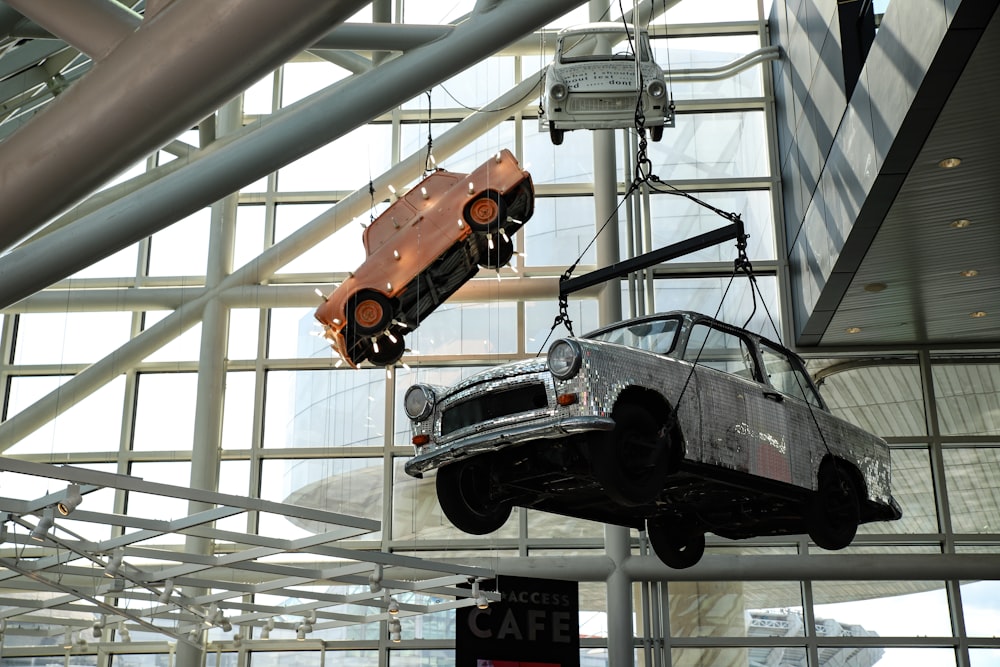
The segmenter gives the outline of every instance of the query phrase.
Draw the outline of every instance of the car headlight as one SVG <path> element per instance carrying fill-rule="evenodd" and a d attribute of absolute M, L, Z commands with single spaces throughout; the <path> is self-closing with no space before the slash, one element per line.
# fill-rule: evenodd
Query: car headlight
<path fill-rule="evenodd" d="M 665 96 L 666 92 L 665 84 L 659 80 L 652 80 L 647 87 L 647 93 L 654 98 L 661 98 Z"/>
<path fill-rule="evenodd" d="M 418 421 L 425 419 L 430 415 L 435 405 L 436 397 L 432 389 L 424 385 L 417 384 L 410 387 L 406 392 L 404 396 L 404 409 L 408 417 L 413 420 Z"/>
<path fill-rule="evenodd" d="M 564 83 L 558 82 L 552 85 L 549 90 L 550 97 L 555 100 L 560 101 L 566 98 L 568 94 L 568 88 Z"/>
<path fill-rule="evenodd" d="M 568 339 L 563 339 L 555 342 L 550 348 L 547 357 L 547 363 L 550 371 L 557 379 L 564 380 L 572 377 L 579 371 L 582 354 L 580 347 L 576 342 Z"/>

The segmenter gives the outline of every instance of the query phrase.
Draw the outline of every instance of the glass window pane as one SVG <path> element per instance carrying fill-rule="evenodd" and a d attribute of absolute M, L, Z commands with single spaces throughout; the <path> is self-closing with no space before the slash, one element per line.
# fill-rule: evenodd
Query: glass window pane
<path fill-rule="evenodd" d="M 974 648 L 969 650 L 970 660 L 971 667 L 997 667 L 1000 663 L 1000 648 Z"/>
<path fill-rule="evenodd" d="M 353 221 L 348 222 L 335 232 L 280 268 L 277 273 L 324 273 L 352 271 L 362 264 L 366 258 L 362 237 L 363 229 L 360 222 L 368 223 L 371 218 L 367 214 Z M 281 204 L 276 207 L 275 239 L 276 243 L 284 239 L 331 208 L 331 204 Z"/>
<path fill-rule="evenodd" d="M 761 47 L 759 37 L 755 35 L 728 35 L 703 37 L 672 37 L 651 40 L 657 63 L 666 70 L 667 64 L 674 71 L 723 67 Z M 762 96 L 762 78 L 760 65 L 742 71 L 734 76 L 718 79 L 687 82 L 684 77 L 676 76 L 667 82 L 675 100 L 714 99 Z"/>
<path fill-rule="evenodd" d="M 957 533 L 1000 533 L 1000 456 L 1000 449 L 984 447 L 963 448 L 948 448 L 943 451 L 945 473 L 953 530 Z"/>
<path fill-rule="evenodd" d="M 252 372 L 229 372 L 226 377 L 225 397 L 221 443 L 222 449 L 249 449 L 253 443 L 254 423 L 254 403 L 256 374 Z"/>
<path fill-rule="evenodd" d="M 291 504 L 381 521 L 383 486 L 383 460 L 379 458 L 344 458 L 340 459 L 286 459 L 264 460 L 262 464 L 260 498 L 267 500 Z M 330 530 L 335 527 L 311 520 L 261 513 L 258 531 L 261 535 L 280 536 L 284 539 L 294 539 Z M 371 533 L 367 536 L 377 540 L 379 533 Z"/>
<path fill-rule="evenodd" d="M 110 663 L 111 667 L 170 667 L 173 663 L 172 656 L 167 654 L 131 654 L 115 653 L 110 656 L 111 661 Z"/>
<path fill-rule="evenodd" d="M 902 509 L 902 518 L 895 521 L 880 521 L 859 526 L 858 534 L 904 534 L 935 533 L 939 530 L 928 449 L 904 449 L 895 447 L 890 450 L 891 472 L 891 487 L 892 495 Z"/>
<path fill-rule="evenodd" d="M 403 649 L 401 650 L 389 650 L 389 667 L 425 667 L 429 666 L 440 667 L 455 667 L 455 652 L 451 649 Z"/>
<path fill-rule="evenodd" d="M 244 91 L 243 98 L 243 110 L 245 114 L 255 115 L 256 114 L 269 114 L 273 108 L 272 104 L 274 80 L 274 73 L 272 72 L 264 76 Z"/>
<path fill-rule="evenodd" d="M 195 409 L 197 394 L 197 373 L 148 374 L 143 372 L 138 379 L 138 390 L 133 438 L 133 449 L 137 451 L 157 451 L 190 450 L 193 442 Z"/>
<path fill-rule="evenodd" d="M 389 161 L 390 153 L 385 149 L 390 143 L 392 125 L 386 124 L 362 126 L 296 160 L 278 171 L 277 187 L 280 192 L 306 192 L 339 190 L 350 192 L 361 189 L 367 190 L 368 183 L 374 175 L 383 174 L 391 165 Z"/>
<path fill-rule="evenodd" d="M 916 366 L 900 365 L 885 365 L 853 368 L 825 375 L 820 385 L 821 394 L 832 413 L 870 432 L 883 437 L 895 436 L 906 437 L 926 435 L 923 398 L 919 370 Z"/>
<path fill-rule="evenodd" d="M 594 162 L 593 153 L 593 139 L 590 132 L 581 130 L 566 132 L 564 141 L 559 147 L 552 144 L 548 131 L 539 131 L 537 121 L 526 120 L 523 125 L 524 143 L 524 153 L 521 165 L 530 172 L 537 189 L 539 184 L 582 183 L 588 184 L 593 183 Z M 539 213 L 536 207 L 535 215 L 525 228 L 528 228 L 537 221 Z"/>
<path fill-rule="evenodd" d="M 802 603 L 799 585 L 794 582 L 670 582 L 667 588 L 669 601 L 670 627 L 673 636 L 690 637 L 804 636 L 800 607 Z"/>
<path fill-rule="evenodd" d="M 290 62 L 283 66 L 281 72 L 281 106 L 288 106 L 347 77 L 350 72 L 326 60 L 318 60 Z"/>
<path fill-rule="evenodd" d="M 648 155 L 652 163 L 652 173 L 667 182 L 686 179 L 706 179 L 760 177 L 769 176 L 768 152 L 763 112 L 749 111 L 728 113 L 678 114 L 675 128 L 665 130 L 662 141 L 648 143 Z"/>
<path fill-rule="evenodd" d="M 27 313 L 18 315 L 13 362 L 17 364 L 61 364 L 92 363 L 106 356 L 129 340 L 131 323 L 131 312 L 88 312 L 84 313 Z"/>
<path fill-rule="evenodd" d="M 321 326 L 314 316 L 316 308 L 276 308 L 270 310 L 270 321 L 268 331 L 268 357 L 273 358 L 289 359 L 308 358 L 332 359 L 332 354 L 329 343 L 319 335 L 322 331 Z"/>
<path fill-rule="evenodd" d="M 943 435 L 1000 435 L 1000 364 L 935 364 L 932 369 L 940 429 Z"/>
<path fill-rule="evenodd" d="M 657 279 L 654 284 L 655 313 L 672 310 L 691 310 L 713 316 L 722 321 L 772 339 L 780 339 L 781 326 L 777 301 L 777 280 L 772 276 L 758 276 L 756 282 L 760 294 L 752 294 L 753 285 L 743 277 L 737 277 L 732 281 L 728 278 L 681 278 Z M 761 305 L 761 293 L 767 309 Z M 628 302 L 627 296 L 623 296 L 623 304 Z M 628 287 L 623 282 L 623 291 Z"/>
<path fill-rule="evenodd" d="M 555 318 L 559 313 L 557 302 L 531 301 L 524 304 L 525 319 L 526 353 L 540 355 L 545 353 L 552 342 L 569 335 L 565 324 L 554 325 Z M 598 328 L 599 324 L 597 300 L 592 299 L 570 299 L 567 312 L 571 320 L 574 333 L 579 336 Z"/>
<path fill-rule="evenodd" d="M 276 651 L 272 652 L 258 651 L 251 651 L 249 662 L 250 667 L 319 667 L 323 664 L 321 660 L 321 654 L 317 651 Z"/>
<path fill-rule="evenodd" d="M 385 387 L 386 375 L 383 369 L 345 369 L 335 370 L 295 371 L 269 371 L 266 378 L 263 445 L 270 448 L 315 447 L 383 446 L 385 442 Z"/>
<path fill-rule="evenodd" d="M 581 519 L 532 510 L 527 510 L 527 533 L 530 538 L 543 538 L 587 537 L 603 539 L 605 524 Z"/>
<path fill-rule="evenodd" d="M 138 260 L 138 244 L 134 244 L 119 251 L 82 269 L 70 277 L 72 278 L 126 277 L 136 276 Z"/>
<path fill-rule="evenodd" d="M 517 311 L 515 303 L 494 301 L 486 303 L 444 303 L 428 316 L 417 329 L 406 334 L 407 360 L 412 361 L 414 356 L 443 355 L 481 355 L 511 354 L 517 352 Z"/>
<path fill-rule="evenodd" d="M 248 360 L 255 359 L 257 355 L 260 309 L 234 309 L 230 311 L 229 332 L 227 350 L 227 358 L 231 360 Z"/>
<path fill-rule="evenodd" d="M 596 232 L 593 197 L 536 197 L 534 215 L 518 234 L 522 241 L 525 255 L 523 263 L 527 266 L 544 266 L 567 267 L 573 264 L 582 256 L 581 265 L 593 265 L 596 261 L 596 247 L 590 243 Z"/>
<path fill-rule="evenodd" d="M 244 266 L 259 255 L 264 250 L 266 213 L 265 207 L 260 205 L 240 205 L 237 210 L 235 233 L 233 264 L 234 269 Z"/>
<path fill-rule="evenodd" d="M 923 581 L 873 582 L 867 581 L 855 582 L 838 581 L 834 582 L 815 582 L 813 586 L 817 624 L 852 628 L 852 632 L 860 635 L 864 632 L 891 637 L 952 636 L 948 603 L 943 582 Z M 840 629 L 829 629 L 826 636 L 842 636 Z M 916 608 L 920 613 L 914 614 Z"/>
<path fill-rule="evenodd" d="M 166 496 L 133 492 L 128 492 L 126 503 L 126 514 L 139 517 L 168 521 L 189 516 L 189 501 L 182 498 L 174 498 Z M 191 465 L 189 461 L 157 461 L 153 462 L 136 462 L 131 465 L 130 475 L 158 483 L 184 487 L 189 486 L 191 475 Z M 143 541 L 141 545 L 160 544 L 184 544 L 184 536 L 177 534 L 167 534 Z M 139 528 L 126 528 L 126 533 L 138 532 Z"/>
<path fill-rule="evenodd" d="M 176 336 L 146 357 L 144 361 L 152 362 L 175 361 L 193 361 L 198 359 L 200 354 L 201 336 L 202 325 L 200 321 L 182 332 L 178 326 Z M 149 329 L 162 320 L 171 315 L 173 311 L 149 311 L 144 314 L 143 330 Z"/>
<path fill-rule="evenodd" d="M 201 276 L 205 274 L 208 260 L 209 228 L 211 210 L 206 207 L 154 234 L 151 238 L 149 254 L 149 264 L 147 274 L 151 276 Z"/>
<path fill-rule="evenodd" d="M 978 581 L 974 582 L 962 582 L 960 590 L 967 637 L 996 637 L 1000 628 L 1000 581 Z"/>

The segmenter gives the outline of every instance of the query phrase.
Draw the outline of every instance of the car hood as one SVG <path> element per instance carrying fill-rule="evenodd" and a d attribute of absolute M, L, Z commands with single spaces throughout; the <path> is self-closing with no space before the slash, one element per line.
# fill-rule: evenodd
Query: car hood
<path fill-rule="evenodd" d="M 540 357 L 499 365 L 473 375 L 451 386 L 448 393 L 452 394 L 460 392 L 469 387 L 502 378 L 508 378 L 535 373 L 548 370 L 546 357 Z"/>

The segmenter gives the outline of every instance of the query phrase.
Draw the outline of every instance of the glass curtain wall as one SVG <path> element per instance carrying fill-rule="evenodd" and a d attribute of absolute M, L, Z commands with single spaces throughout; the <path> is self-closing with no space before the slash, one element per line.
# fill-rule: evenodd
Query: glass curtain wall
<path fill-rule="evenodd" d="M 605 553 L 603 525 L 517 509 L 503 528 L 482 538 L 460 533 L 445 519 L 435 499 L 433 479 L 416 480 L 402 471 L 411 450 L 401 395 L 413 381 L 447 384 L 494 364 L 537 355 L 565 330 L 553 328 L 556 300 L 517 298 L 532 280 L 557 277 L 576 262 L 578 275 L 595 267 L 593 185 L 593 149 L 589 131 L 569 131 L 562 146 L 553 146 L 531 103 L 505 110 L 507 118 L 438 164 L 452 171 L 470 171 L 501 148 L 510 148 L 532 173 L 538 195 L 534 217 L 515 238 L 517 252 L 511 265 L 476 278 L 497 286 L 495 298 L 444 303 L 410 336 L 404 363 L 387 370 L 337 368 L 314 320 L 313 286 L 327 292 L 362 261 L 361 228 L 386 206 L 387 193 L 373 194 L 370 212 L 345 222 L 324 241 L 282 266 L 267 282 L 279 296 L 228 305 L 219 492 L 310 506 L 380 521 L 382 528 L 350 541 L 353 548 L 495 565 L 509 559 L 581 558 Z M 1000 665 L 998 581 L 871 579 L 856 579 L 634 582 L 635 661 L 641 665 Z M 742 277 L 731 278 L 735 249 L 721 245 L 621 282 L 625 314 L 677 309 L 699 310 L 750 327 L 772 338 L 782 338 L 776 203 L 769 69 L 759 64 L 722 81 L 677 77 L 669 83 L 677 108 L 677 124 L 647 148 L 654 175 L 689 196 L 642 190 L 627 198 L 637 146 L 634 131 L 617 132 L 620 248 L 635 255 L 726 224 L 699 201 L 741 215 L 748 228 L 759 293 Z M 970 364 L 914 354 L 893 365 L 860 364 L 837 372 L 844 360 L 813 360 L 812 370 L 825 375 L 823 393 L 837 413 L 889 439 L 893 448 L 893 493 L 903 507 L 903 521 L 868 525 L 845 554 L 900 557 L 943 553 L 996 554 L 1000 543 L 998 478 L 1000 434 L 996 361 Z M 552 45 L 540 37 L 538 51 L 491 57 L 373 121 L 240 191 L 233 240 L 233 267 L 244 266 L 404 157 L 433 150 L 434 139 L 542 68 Z M 6 456 L 184 483 L 191 477 L 202 329 L 198 323 L 13 445 Z M 3 417 L 7 420 L 170 314 L 175 307 L 10 311 L 2 316 Z M 242 629 L 240 646 L 219 631 L 212 632 L 207 665 L 454 665 L 454 611 L 402 619 L 401 643 L 390 643 L 380 622 L 322 630 L 300 645 L 289 630 L 276 630 L 267 641 L 256 630 Z M 756 0 L 704 3 L 684 0 L 651 23 L 657 62 L 676 71 L 727 64 L 767 44 Z M 210 212 L 207 208 L 75 275 L 67 289 L 177 289 L 200 287 L 207 281 Z M 172 665 L 172 653 L 155 633 L 133 634 L 132 644 L 63 647 L 63 635 L 5 633 L 0 666 L 55 664 L 133 666 Z M 305 54 L 249 88 L 241 100 L 247 119 L 264 116 L 350 76 L 345 68 Z M 608 664 L 605 582 L 580 581 L 581 665 Z M 753 558 L 832 557 L 800 537 L 732 542 L 710 536 L 707 553 Z M 308 522 L 263 513 L 218 527 L 294 538 L 316 532 Z M 435 2 L 398 1 L 398 22 L 445 23 L 472 9 L 470 0 L 446 12 Z M 122 513 L 162 499 L 107 489 L 87 497 L 104 511 Z M 596 301 L 573 297 L 569 311 L 578 334 L 598 325 Z M 123 180 L 176 158 L 162 151 L 123 176 Z M 9 497 L 29 482 L 0 472 L 0 483 Z M 186 516 L 186 500 L 157 508 L 164 518 Z M 578 9 L 550 29 L 587 21 L 587 11 Z M 632 532 L 633 554 L 649 554 L 644 538 Z M 253 601 L 278 607 L 292 603 L 281 595 Z M 122 530 L 109 525 L 88 539 L 106 539 Z M 196 132 L 178 138 L 197 146 Z"/>

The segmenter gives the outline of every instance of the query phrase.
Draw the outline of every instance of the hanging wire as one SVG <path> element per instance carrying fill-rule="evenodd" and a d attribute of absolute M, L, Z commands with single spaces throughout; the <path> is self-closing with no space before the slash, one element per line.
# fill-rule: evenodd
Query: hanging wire
<path fill-rule="evenodd" d="M 435 169 L 432 151 L 433 144 L 432 125 L 432 105 L 431 90 L 427 90 L 426 93 L 428 105 L 428 116 L 427 120 L 428 124 L 427 151 L 425 158 L 424 169 L 424 176 Z"/>

